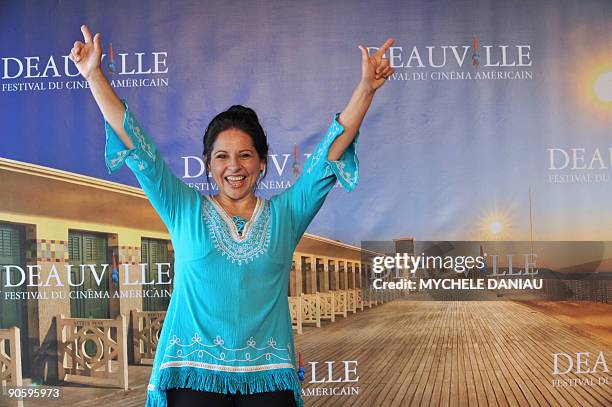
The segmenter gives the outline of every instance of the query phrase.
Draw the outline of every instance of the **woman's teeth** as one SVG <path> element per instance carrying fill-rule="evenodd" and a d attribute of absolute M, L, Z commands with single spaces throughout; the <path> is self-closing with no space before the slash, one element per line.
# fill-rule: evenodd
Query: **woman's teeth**
<path fill-rule="evenodd" d="M 238 187 L 242 185 L 242 181 L 247 177 L 243 176 L 227 176 L 225 179 L 229 182 L 231 186 L 236 187 Z"/>

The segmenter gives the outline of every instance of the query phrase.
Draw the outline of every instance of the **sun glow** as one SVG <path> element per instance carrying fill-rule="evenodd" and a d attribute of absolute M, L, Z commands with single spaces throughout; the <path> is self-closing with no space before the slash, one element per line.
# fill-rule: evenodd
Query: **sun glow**
<path fill-rule="evenodd" d="M 593 114 L 600 118 L 609 118 L 612 111 L 612 61 L 607 56 L 606 58 L 600 57 L 576 72 L 578 80 L 576 82 L 579 99 L 585 108 Z"/>
<path fill-rule="evenodd" d="M 479 225 L 480 234 L 483 240 L 508 240 L 511 236 L 511 226 L 510 217 L 508 211 L 495 209 L 483 215 L 480 220 Z"/>
<path fill-rule="evenodd" d="M 594 90 L 596 95 L 602 103 L 612 104 L 612 71 L 608 71 L 603 73 L 598 76 L 594 83 Z"/>

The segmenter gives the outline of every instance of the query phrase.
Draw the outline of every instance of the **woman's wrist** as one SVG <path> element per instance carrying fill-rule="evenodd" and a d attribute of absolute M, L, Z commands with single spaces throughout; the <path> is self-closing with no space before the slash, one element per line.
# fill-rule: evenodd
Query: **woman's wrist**
<path fill-rule="evenodd" d="M 361 80 L 357 86 L 356 91 L 363 94 L 365 96 L 373 96 L 376 90 L 372 86 L 372 85 L 367 82 L 363 80 Z"/>
<path fill-rule="evenodd" d="M 98 82 L 102 79 L 105 79 L 104 75 L 100 67 L 97 68 L 96 68 L 87 76 L 86 80 L 91 84 Z"/>

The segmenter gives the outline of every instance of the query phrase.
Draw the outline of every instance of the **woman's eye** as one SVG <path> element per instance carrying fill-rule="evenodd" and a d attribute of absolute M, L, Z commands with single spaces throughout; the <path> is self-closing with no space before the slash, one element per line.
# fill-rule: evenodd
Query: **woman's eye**
<path fill-rule="evenodd" d="M 219 159 L 224 159 L 228 157 L 224 154 L 220 154 L 215 157 Z"/>
<path fill-rule="evenodd" d="M 247 153 L 243 154 L 242 153 L 241 158 L 250 158 L 251 156 L 251 154 Z"/>

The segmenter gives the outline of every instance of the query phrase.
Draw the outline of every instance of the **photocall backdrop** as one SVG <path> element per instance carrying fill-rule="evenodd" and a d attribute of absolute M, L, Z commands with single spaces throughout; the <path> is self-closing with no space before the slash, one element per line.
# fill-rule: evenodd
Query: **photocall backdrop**
<path fill-rule="evenodd" d="M 307 232 L 359 247 L 361 241 L 384 241 L 411 236 L 417 240 L 525 240 L 604 241 L 612 238 L 612 3 L 606 0 L 572 1 L 356 1 L 288 2 L 258 1 L 108 1 L 102 2 L 18 1 L 0 3 L 0 72 L 1 158 L 15 166 L 31 164 L 137 187 L 137 181 L 127 167 L 110 176 L 104 162 L 104 133 L 102 117 L 85 83 L 67 57 L 74 41 L 81 40 L 80 24 L 87 24 L 92 32 L 102 33 L 103 69 L 119 96 L 125 99 L 176 175 L 205 194 L 215 192 L 205 178 L 201 161 L 203 132 L 214 115 L 236 103 L 255 109 L 269 138 L 272 157 L 260 194 L 269 198 L 292 184 L 335 113 L 343 109 L 360 77 L 359 43 L 374 49 L 391 36 L 396 42 L 386 55 L 396 72 L 378 92 L 361 128 L 357 149 L 360 162 L 360 184 L 350 195 L 336 187 Z M 64 198 L 42 184 L 22 185 L 27 191 L 3 187 L 4 221 L 11 224 L 12 195 L 62 206 Z M 609 389 L 594 399 L 609 400 Z"/>

